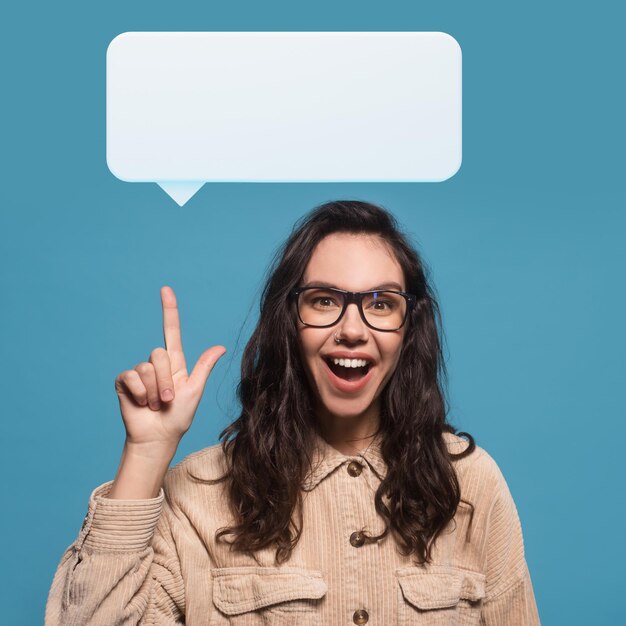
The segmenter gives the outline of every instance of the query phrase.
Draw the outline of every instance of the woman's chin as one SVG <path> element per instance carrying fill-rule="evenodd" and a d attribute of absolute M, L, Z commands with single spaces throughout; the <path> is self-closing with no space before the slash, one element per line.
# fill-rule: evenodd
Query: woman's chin
<path fill-rule="evenodd" d="M 322 409 L 323 412 L 329 419 L 350 421 L 351 420 L 359 420 L 371 413 L 373 408 L 371 403 L 359 402 L 352 400 L 335 400 L 330 402 L 323 402 Z"/>

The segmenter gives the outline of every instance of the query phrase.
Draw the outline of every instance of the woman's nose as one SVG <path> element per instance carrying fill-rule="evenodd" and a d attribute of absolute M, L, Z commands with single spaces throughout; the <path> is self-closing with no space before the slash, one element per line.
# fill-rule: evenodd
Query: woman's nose
<path fill-rule="evenodd" d="M 368 329 L 361 317 L 356 303 L 349 303 L 343 316 L 339 323 L 338 334 L 342 339 L 353 342 L 367 339 Z"/>

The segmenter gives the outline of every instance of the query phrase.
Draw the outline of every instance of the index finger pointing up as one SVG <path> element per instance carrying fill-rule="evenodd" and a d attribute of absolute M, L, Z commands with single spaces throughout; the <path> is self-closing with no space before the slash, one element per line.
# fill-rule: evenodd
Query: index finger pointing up
<path fill-rule="evenodd" d="M 173 375 L 182 370 L 186 370 L 186 364 L 182 344 L 179 315 L 176 298 L 174 293 L 171 287 L 165 286 L 160 290 L 163 310 L 163 326 L 165 345 L 166 350 L 170 358 L 172 373 Z"/>

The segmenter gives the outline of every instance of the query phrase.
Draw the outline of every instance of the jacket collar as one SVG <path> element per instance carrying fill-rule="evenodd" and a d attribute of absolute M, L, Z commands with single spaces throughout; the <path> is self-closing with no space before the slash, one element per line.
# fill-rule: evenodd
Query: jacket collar
<path fill-rule="evenodd" d="M 341 466 L 352 461 L 365 462 L 382 481 L 386 475 L 387 469 L 380 447 L 380 434 L 376 436 L 367 449 L 352 455 L 345 455 L 334 448 L 315 432 L 314 435 L 314 445 L 311 457 L 311 468 L 303 483 L 303 490 L 310 491 L 316 487 L 324 478 Z"/>

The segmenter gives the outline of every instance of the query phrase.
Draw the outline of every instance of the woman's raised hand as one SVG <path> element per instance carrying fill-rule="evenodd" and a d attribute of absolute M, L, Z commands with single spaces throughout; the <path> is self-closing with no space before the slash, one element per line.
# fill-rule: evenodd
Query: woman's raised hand
<path fill-rule="evenodd" d="M 208 377 L 217 361 L 227 350 L 222 346 L 214 346 L 205 351 L 199 358 L 190 376 L 188 372 L 182 345 L 179 316 L 175 294 L 171 288 L 164 286 L 161 290 L 165 347 L 155 348 L 150 355 L 149 360 L 119 374 L 115 380 L 115 386 L 126 431 L 126 445 L 147 450 L 176 450 L 180 441 L 191 425 Z"/>

